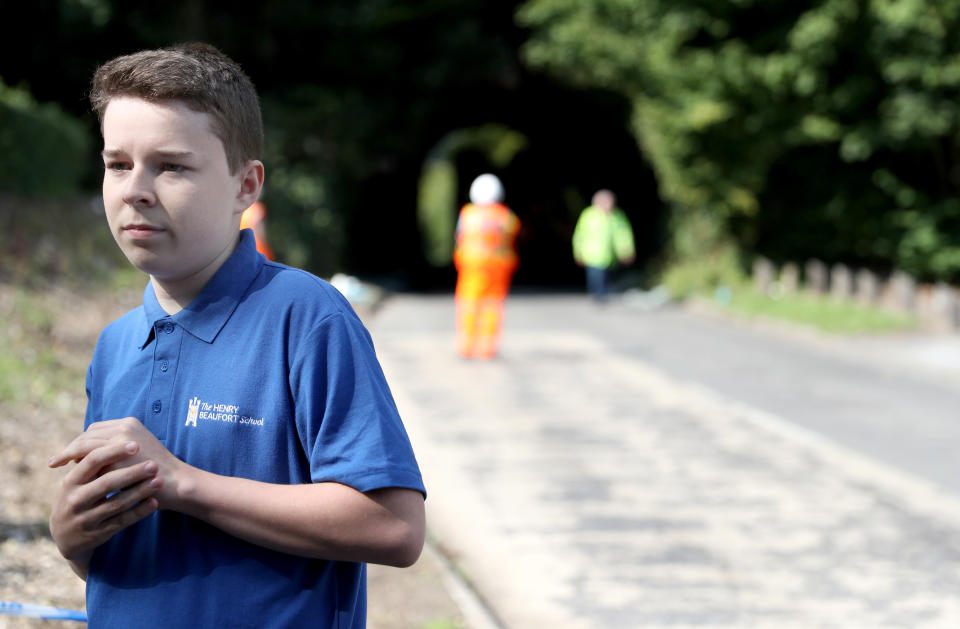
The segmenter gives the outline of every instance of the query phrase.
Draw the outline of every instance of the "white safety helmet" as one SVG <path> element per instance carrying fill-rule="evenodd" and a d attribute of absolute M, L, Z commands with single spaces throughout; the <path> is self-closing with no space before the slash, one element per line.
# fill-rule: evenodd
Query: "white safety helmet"
<path fill-rule="evenodd" d="M 498 203 L 503 201 L 504 197 L 504 189 L 502 183 L 495 175 L 487 173 L 479 176 L 474 180 L 470 188 L 469 195 L 471 202 L 477 204 Z"/>

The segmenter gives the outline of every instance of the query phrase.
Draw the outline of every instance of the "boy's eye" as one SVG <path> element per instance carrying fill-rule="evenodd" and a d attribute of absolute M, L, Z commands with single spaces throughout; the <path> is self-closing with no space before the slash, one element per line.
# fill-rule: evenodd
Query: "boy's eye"
<path fill-rule="evenodd" d="M 105 168 L 112 171 L 129 170 L 130 166 L 128 163 L 120 161 L 109 161 L 105 163 Z"/>
<path fill-rule="evenodd" d="M 182 172 L 186 169 L 183 165 L 171 163 L 165 163 L 161 165 L 161 170 L 165 172 L 169 172 L 178 173 Z"/>

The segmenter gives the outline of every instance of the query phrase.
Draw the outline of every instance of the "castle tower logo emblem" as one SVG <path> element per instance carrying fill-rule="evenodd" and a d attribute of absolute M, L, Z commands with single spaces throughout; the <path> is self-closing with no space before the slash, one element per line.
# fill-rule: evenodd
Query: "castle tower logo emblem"
<path fill-rule="evenodd" d="M 185 426 L 197 426 L 197 419 L 201 401 L 195 395 L 189 402 L 188 412 L 185 424 Z"/>

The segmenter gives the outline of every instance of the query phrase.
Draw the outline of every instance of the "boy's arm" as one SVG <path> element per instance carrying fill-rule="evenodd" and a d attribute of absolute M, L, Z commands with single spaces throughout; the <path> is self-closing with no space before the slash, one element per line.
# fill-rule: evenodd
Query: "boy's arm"
<path fill-rule="evenodd" d="M 174 510 L 199 518 L 241 539 L 282 552 L 332 560 L 358 561 L 403 566 L 414 564 L 421 551 L 425 534 L 424 499 L 419 492 L 401 488 L 387 488 L 363 493 L 347 486 L 332 482 L 296 485 L 281 485 L 213 474 L 191 466 L 176 458 L 135 418 L 95 422 L 50 462 L 53 467 L 73 460 L 86 461 L 87 454 L 112 443 L 137 442 L 140 451 L 121 464 L 135 466 L 151 461 L 156 463 L 162 486 L 156 495 L 160 508 Z"/>
<path fill-rule="evenodd" d="M 414 564 L 422 551 L 425 532 L 424 500 L 418 491 L 400 488 L 389 488 L 363 493 L 347 486 L 331 482 L 295 485 L 279 485 L 216 475 L 193 468 L 183 475 L 175 504 L 171 508 L 201 519 L 241 539 L 282 552 L 325 559 L 376 563 L 404 567 Z"/>

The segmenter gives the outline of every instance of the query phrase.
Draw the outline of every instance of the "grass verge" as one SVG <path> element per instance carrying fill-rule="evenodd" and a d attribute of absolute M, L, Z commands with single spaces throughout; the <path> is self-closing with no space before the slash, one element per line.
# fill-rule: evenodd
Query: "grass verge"
<path fill-rule="evenodd" d="M 917 328 L 917 319 L 911 315 L 893 313 L 876 307 L 866 306 L 815 295 L 799 293 L 770 296 L 759 293 L 745 285 L 732 289 L 719 287 L 711 297 L 715 303 L 734 313 L 751 317 L 773 318 L 813 327 L 824 332 L 848 334 L 870 334 L 906 331 Z"/>

